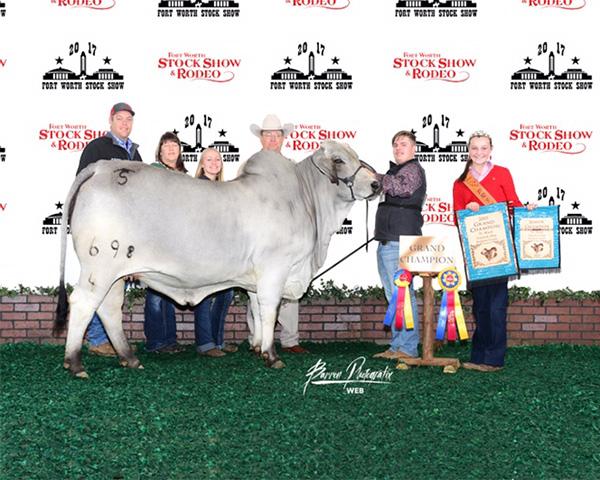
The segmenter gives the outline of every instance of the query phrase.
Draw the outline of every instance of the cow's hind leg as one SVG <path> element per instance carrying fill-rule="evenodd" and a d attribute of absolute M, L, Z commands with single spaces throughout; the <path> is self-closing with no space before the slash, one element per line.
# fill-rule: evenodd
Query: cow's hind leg
<path fill-rule="evenodd" d="M 280 296 L 272 293 L 266 295 L 259 292 L 258 297 L 260 312 L 260 317 L 262 325 L 262 336 L 261 351 L 267 367 L 276 368 L 282 368 L 286 366 L 277 356 L 274 343 L 274 333 L 278 307 L 281 300 Z"/>
<path fill-rule="evenodd" d="M 114 283 L 98 309 L 98 313 L 106 330 L 108 336 L 119 357 L 121 365 L 131 368 L 143 368 L 139 360 L 135 355 L 126 338 L 122 326 L 122 307 L 124 299 L 124 280 L 122 279 Z"/>
<path fill-rule="evenodd" d="M 93 293 L 76 285 L 69 298 L 70 308 L 69 323 L 65 348 L 65 354 L 63 366 L 69 370 L 74 375 L 79 378 L 89 378 L 83 367 L 81 351 L 85 331 L 97 307 L 99 301 Z"/>

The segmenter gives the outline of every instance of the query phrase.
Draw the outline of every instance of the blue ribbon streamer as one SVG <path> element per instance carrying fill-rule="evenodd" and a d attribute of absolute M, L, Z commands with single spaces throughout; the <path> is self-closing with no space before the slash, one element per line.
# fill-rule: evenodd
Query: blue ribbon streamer
<path fill-rule="evenodd" d="M 436 340 L 443 340 L 445 332 L 448 315 L 447 302 L 447 291 L 443 291 L 442 298 L 441 302 L 437 328 L 436 333 Z"/>
<path fill-rule="evenodd" d="M 391 327 L 393 321 L 394 321 L 396 309 L 398 294 L 398 288 L 395 282 L 400 276 L 402 270 L 398 270 L 394 276 L 392 284 L 393 284 L 393 292 L 392 297 L 388 306 L 384 320 L 384 326 Z"/>

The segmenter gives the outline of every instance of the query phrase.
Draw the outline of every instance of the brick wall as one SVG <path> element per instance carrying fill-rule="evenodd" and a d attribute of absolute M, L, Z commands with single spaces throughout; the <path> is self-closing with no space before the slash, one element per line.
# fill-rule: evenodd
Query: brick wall
<path fill-rule="evenodd" d="M 563 343 L 600 345 L 600 302 L 557 301 L 551 300 L 542 305 L 536 301 L 520 301 L 509 305 L 508 336 L 510 344 L 528 344 Z M 299 323 L 301 341 L 343 341 L 358 340 L 384 343 L 390 337 L 381 328 L 387 304 L 381 300 L 323 300 L 317 302 L 301 304 Z M 53 338 L 51 333 L 56 305 L 56 298 L 36 295 L 23 295 L 14 297 L 0 297 L 0 343 L 20 342 L 24 341 L 40 343 L 64 343 L 64 337 Z M 226 323 L 226 341 L 239 343 L 247 338 L 246 306 L 231 306 Z M 130 310 L 124 306 L 124 327 L 127 337 L 134 341 L 143 341 L 143 302 L 137 302 Z M 194 336 L 193 313 L 189 311 L 177 311 L 178 335 L 182 343 L 193 343 Z M 469 333 L 474 329 L 470 314 L 470 303 L 464 305 Z"/>

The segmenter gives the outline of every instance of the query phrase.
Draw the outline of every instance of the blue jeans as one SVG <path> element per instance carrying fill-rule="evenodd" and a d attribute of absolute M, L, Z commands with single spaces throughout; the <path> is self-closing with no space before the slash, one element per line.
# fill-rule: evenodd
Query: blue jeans
<path fill-rule="evenodd" d="M 146 293 L 144 315 L 144 331 L 146 338 L 145 350 L 151 352 L 173 345 L 177 343 L 176 331 L 175 306 L 173 302 L 167 297 L 160 293 L 147 287 Z"/>
<path fill-rule="evenodd" d="M 100 319 L 95 311 L 87 330 L 87 336 L 88 342 L 93 346 L 97 346 L 109 342 L 108 336 Z"/>
<path fill-rule="evenodd" d="M 389 241 L 384 245 L 380 243 L 377 250 L 377 254 L 378 270 L 388 303 L 390 302 L 393 294 L 393 289 L 397 287 L 393 283 L 394 276 L 399 268 L 399 242 L 395 241 Z M 419 324 L 418 307 L 412 282 L 409 288 L 412 307 L 414 315 L 414 329 L 410 330 L 406 330 L 406 326 L 404 322 L 401 330 L 396 330 L 395 325 L 395 320 L 392 324 L 392 339 L 390 345 L 390 350 L 396 352 L 400 351 L 414 357 L 418 356 L 419 330 Z"/>
<path fill-rule="evenodd" d="M 224 328 L 226 316 L 234 294 L 233 289 L 228 289 L 209 296 L 194 308 L 195 326 L 195 335 L 196 347 L 198 352 L 205 352 L 215 348 L 222 349 L 224 345 Z"/>
<path fill-rule="evenodd" d="M 506 316 L 507 318 L 508 294 L 507 280 L 502 282 L 483 286 L 472 287 L 473 305 L 473 315 L 475 319 L 476 327 L 472 338 L 471 357 L 471 363 L 483 364 L 495 366 L 503 366 L 507 347 Z"/>

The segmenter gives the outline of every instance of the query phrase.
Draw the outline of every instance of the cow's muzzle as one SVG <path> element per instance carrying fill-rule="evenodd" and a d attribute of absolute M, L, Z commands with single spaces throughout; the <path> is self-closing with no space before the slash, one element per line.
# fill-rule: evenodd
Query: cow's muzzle
<path fill-rule="evenodd" d="M 360 164 L 354 173 L 350 176 L 341 178 L 336 176 L 337 180 L 345 184 L 350 190 L 353 202 L 356 199 L 353 188 L 355 179 L 360 170 L 364 168 L 373 174 L 377 174 L 376 173 L 375 169 L 366 162 L 359 159 Z M 371 186 L 373 194 L 366 198 L 369 199 L 377 195 L 381 187 L 380 183 L 377 181 L 372 181 Z"/>

